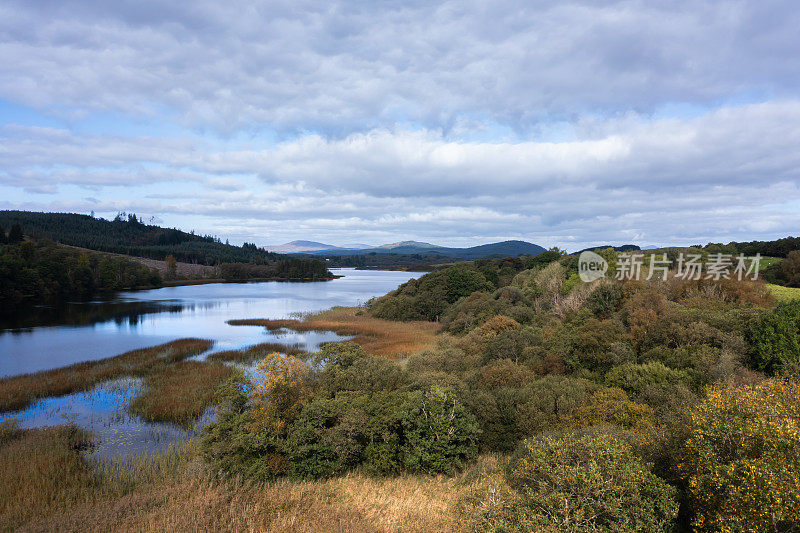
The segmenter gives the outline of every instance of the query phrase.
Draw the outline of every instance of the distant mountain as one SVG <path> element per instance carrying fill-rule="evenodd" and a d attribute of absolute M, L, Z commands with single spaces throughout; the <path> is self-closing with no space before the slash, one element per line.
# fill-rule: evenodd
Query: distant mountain
<path fill-rule="evenodd" d="M 428 243 L 416 241 L 402 241 L 390 244 L 386 244 L 376 247 L 379 248 L 384 248 L 393 250 L 399 248 L 420 248 L 425 249 L 438 248 L 442 248 L 441 246 L 435 245 Z"/>
<path fill-rule="evenodd" d="M 265 249 L 272 252 L 283 253 L 298 253 L 342 249 L 336 246 L 313 241 L 301 240 L 296 240 L 280 245 L 271 245 L 265 246 Z"/>
<path fill-rule="evenodd" d="M 331 249 L 305 252 L 317 255 L 337 256 L 375 254 L 424 255 L 433 258 L 469 260 L 496 257 L 508 257 L 524 255 L 537 255 L 546 250 L 541 246 L 523 241 L 512 240 L 466 248 L 458 248 L 444 247 L 422 242 L 412 241 L 405 241 L 364 249 Z"/>

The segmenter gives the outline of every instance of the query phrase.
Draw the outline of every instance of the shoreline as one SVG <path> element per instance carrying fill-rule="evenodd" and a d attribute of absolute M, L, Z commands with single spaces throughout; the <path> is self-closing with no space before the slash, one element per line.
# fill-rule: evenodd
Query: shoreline
<path fill-rule="evenodd" d="M 325 281 L 329 281 L 340 278 L 345 276 L 337 275 L 326 278 L 313 279 L 297 278 L 282 278 L 278 277 L 268 278 L 254 278 L 242 280 L 233 280 L 222 278 L 203 278 L 179 280 L 166 280 L 159 286 L 141 286 L 125 289 L 122 291 L 129 291 L 150 290 L 171 287 L 223 283 L 247 283 L 278 282 L 304 283 Z"/>

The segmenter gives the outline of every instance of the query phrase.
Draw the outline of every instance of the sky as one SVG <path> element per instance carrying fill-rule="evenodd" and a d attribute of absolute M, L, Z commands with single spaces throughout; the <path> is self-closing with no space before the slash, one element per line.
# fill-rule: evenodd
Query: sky
<path fill-rule="evenodd" d="M 800 6 L 795 0 L 712 1 L 698 0 L 472 2 L 390 1 L 169 2 L 142 0 L 0 0 L 0 208 L 91 213 L 108 218 L 123 210 L 164 225 L 266 246 L 303 238 L 338 245 L 416 240 L 461 247 L 515 238 L 572 251 L 598 244 L 678 245 L 777 238 L 800 233 Z"/>

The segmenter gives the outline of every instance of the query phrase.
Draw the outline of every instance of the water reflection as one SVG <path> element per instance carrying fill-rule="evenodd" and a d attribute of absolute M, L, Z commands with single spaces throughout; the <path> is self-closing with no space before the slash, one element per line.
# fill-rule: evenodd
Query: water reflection
<path fill-rule="evenodd" d="M 183 428 L 169 423 L 149 422 L 128 411 L 129 401 L 138 394 L 143 382 L 137 378 L 123 378 L 100 384 L 88 391 L 37 400 L 28 407 L 15 412 L 0 414 L 0 419 L 15 418 L 20 421 L 20 427 L 26 429 L 71 423 L 94 433 L 95 444 L 89 455 L 99 458 L 117 459 L 131 455 L 161 451 L 172 445 L 196 436 L 215 416 L 212 408 L 194 422 L 190 428 Z M 317 351 L 322 343 L 346 339 L 331 332 L 297 332 L 282 330 L 270 333 L 267 341 L 312 352 Z M 258 362 L 247 364 L 235 364 L 247 375 L 252 375 Z M 211 350 L 199 355 L 193 359 L 202 360 L 221 348 L 216 346 Z"/>
<path fill-rule="evenodd" d="M 316 352 L 320 344 L 345 338 L 330 332 L 269 331 L 259 326 L 231 326 L 225 321 L 237 318 L 286 318 L 298 313 L 322 310 L 338 305 L 358 305 L 371 298 L 388 292 L 419 273 L 341 270 L 336 273 L 345 277 L 325 282 L 285 283 L 215 284 L 168 288 L 121 294 L 116 300 L 67 305 L 60 309 L 22 310 L 2 325 L 7 329 L 0 331 L 0 377 L 60 367 L 81 361 L 101 359 L 133 349 L 155 345 L 182 337 L 200 337 L 214 340 L 214 348 L 196 358 L 201 360 L 216 351 L 239 349 L 265 342 L 272 342 Z M 0 414 L 0 419 L 12 417 L 21 420 L 21 428 L 32 428 L 72 422 L 94 433 L 99 443 L 90 454 L 113 458 L 160 450 L 197 434 L 213 417 L 213 411 L 208 412 L 187 429 L 164 423 L 147 422 L 128 411 L 128 403 L 142 384 L 139 380 L 127 378 L 98 385 L 89 391 L 39 400 L 19 412 Z"/>
<path fill-rule="evenodd" d="M 96 446 L 91 448 L 90 455 L 98 457 L 117 458 L 129 455 L 163 450 L 170 445 L 195 436 L 213 417 L 213 411 L 209 410 L 204 416 L 195 421 L 191 428 L 181 428 L 172 424 L 147 422 L 127 410 L 128 403 L 137 393 L 141 385 L 140 379 L 126 378 L 98 385 L 90 391 L 75 393 L 60 397 L 38 400 L 26 409 L 13 413 L 7 413 L 0 418 L 15 418 L 20 420 L 20 427 L 25 429 L 71 423 L 88 430 L 94 434 Z"/>
<path fill-rule="evenodd" d="M 22 310 L 4 323 L 5 331 L 0 333 L 0 377 L 15 375 L 60 367 L 86 360 L 95 360 L 184 337 L 211 338 L 218 349 L 236 349 L 266 341 L 264 328 L 252 326 L 230 326 L 225 321 L 238 318 L 286 318 L 295 313 L 321 310 L 338 305 L 357 305 L 375 296 L 385 294 L 420 273 L 336 269 L 336 273 L 344 276 L 330 281 L 301 283 L 278 282 L 198 285 L 122 293 L 115 300 L 69 305 L 57 310 L 40 308 L 35 312 Z"/>

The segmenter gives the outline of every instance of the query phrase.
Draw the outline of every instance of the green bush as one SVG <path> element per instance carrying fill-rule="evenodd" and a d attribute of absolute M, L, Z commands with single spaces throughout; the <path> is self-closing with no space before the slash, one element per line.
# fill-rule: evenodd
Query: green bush
<path fill-rule="evenodd" d="M 661 531 L 668 530 L 677 514 L 676 490 L 652 473 L 648 465 L 643 463 L 622 440 L 610 435 L 596 434 L 583 436 L 573 435 L 562 438 L 546 436 L 525 441 L 516 452 L 507 470 L 507 483 L 519 496 L 511 510 L 537 529 L 560 531 Z"/>
<path fill-rule="evenodd" d="M 598 386 L 594 383 L 584 379 L 564 376 L 549 375 L 535 381 L 523 388 L 515 409 L 515 421 L 522 437 L 529 437 L 550 428 L 557 427 L 565 417 L 570 416 L 576 409 L 585 404 Z"/>
<path fill-rule="evenodd" d="M 339 392 L 346 391 L 362 392 L 367 391 L 388 391 L 397 389 L 404 383 L 405 375 L 402 369 L 396 364 L 387 360 L 367 355 L 359 345 L 351 342 L 344 343 L 330 343 L 323 346 L 315 359 L 316 364 L 323 367 L 319 374 L 317 391 L 330 397 Z"/>
<path fill-rule="evenodd" d="M 608 318 L 610 315 L 619 310 L 623 299 L 623 292 L 619 284 L 613 283 L 603 283 L 596 287 L 592 292 L 587 299 L 585 305 L 596 316 L 602 318 Z"/>
<path fill-rule="evenodd" d="M 480 429 L 475 419 L 455 397 L 451 390 L 435 387 L 426 391 L 412 391 L 401 409 L 400 418 L 404 441 L 402 447 L 403 464 L 406 469 L 415 472 L 452 474 L 477 456 L 477 446 Z"/>
<path fill-rule="evenodd" d="M 291 428 L 286 447 L 288 458 L 291 464 L 290 473 L 297 477 L 316 478 L 330 477 L 344 472 L 360 464 L 363 458 L 363 452 L 367 435 L 367 417 L 360 399 L 344 396 L 334 398 L 318 398 L 305 405 L 302 412 Z"/>
<path fill-rule="evenodd" d="M 478 426 L 474 419 L 448 389 L 434 387 L 425 391 L 403 392 L 379 392 L 367 394 L 341 393 L 334 398 L 317 398 L 307 404 L 291 429 L 285 447 L 290 466 L 289 472 L 296 477 L 321 478 L 337 475 L 361 465 L 369 472 L 379 474 L 396 474 L 403 470 L 425 473 L 453 473 L 475 458 L 477 452 Z"/>
<path fill-rule="evenodd" d="M 651 362 L 642 364 L 636 364 L 628 363 L 615 367 L 606 374 L 605 378 L 606 384 L 610 387 L 617 387 L 629 393 L 640 394 L 649 386 L 671 386 L 679 384 L 688 384 L 690 379 L 686 372 L 679 371 L 671 369 L 659 362 Z"/>
<path fill-rule="evenodd" d="M 288 464 L 283 453 L 284 443 L 282 439 L 272 434 L 259 424 L 254 410 L 250 408 L 249 383 L 240 375 L 229 380 L 218 389 L 217 396 L 221 398 L 216 421 L 206 426 L 201 436 L 201 452 L 205 460 L 220 474 L 230 476 L 240 475 L 257 480 L 268 480 L 286 473 Z"/>
<path fill-rule="evenodd" d="M 796 370 L 800 363 L 800 300 L 779 303 L 771 313 L 764 315 L 751 331 L 750 340 L 752 345 L 751 364 L 754 368 L 770 373 L 775 373 L 788 370 Z"/>

